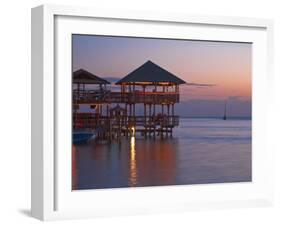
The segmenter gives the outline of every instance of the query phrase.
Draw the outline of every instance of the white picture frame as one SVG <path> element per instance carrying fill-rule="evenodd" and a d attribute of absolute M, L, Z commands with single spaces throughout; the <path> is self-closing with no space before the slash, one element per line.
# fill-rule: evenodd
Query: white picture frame
<path fill-rule="evenodd" d="M 42 220 L 48 220 L 102 216 L 122 215 L 169 211 L 178 211 L 196 209 L 260 206 L 271 205 L 273 201 L 273 179 L 272 172 L 273 154 L 266 139 L 266 120 L 272 109 L 270 100 L 273 81 L 272 65 L 273 49 L 273 24 L 272 20 L 245 18 L 189 15 L 166 13 L 142 12 L 106 10 L 66 6 L 44 5 L 32 9 L 32 187 L 32 193 L 31 210 L 32 216 Z M 208 40 L 247 41 L 256 43 L 253 53 L 254 60 L 253 73 L 253 132 L 253 155 L 254 159 L 253 170 L 254 178 L 252 183 L 234 183 L 222 184 L 167 186 L 152 188 L 129 188 L 72 192 L 68 182 L 63 180 L 70 169 L 70 155 L 60 150 L 64 147 L 71 147 L 70 138 L 64 129 L 69 130 L 71 126 L 66 124 L 68 119 L 63 122 L 60 111 L 67 114 L 69 108 L 65 104 L 65 113 L 61 105 L 62 101 L 69 99 L 70 87 L 70 76 L 62 86 L 62 74 L 71 74 L 67 58 L 71 58 L 71 51 L 67 36 L 79 27 L 79 32 L 89 33 L 94 25 L 100 34 L 111 34 L 113 30 L 107 29 L 125 21 L 122 31 L 114 31 L 116 35 L 126 34 L 126 26 L 131 26 L 135 23 L 145 23 L 143 31 L 134 31 L 133 26 L 129 34 L 144 36 L 153 30 L 148 26 L 169 26 L 169 30 L 175 26 L 190 26 L 195 28 L 199 26 L 202 31 L 190 33 L 194 39 L 207 38 L 203 31 L 209 27 L 218 31 L 209 36 Z M 167 31 L 158 36 L 177 37 L 181 34 L 175 28 L 173 35 Z M 104 20 L 110 21 L 108 27 L 99 25 Z M 65 54 L 61 54 L 59 50 L 64 43 Z M 61 138 L 58 142 L 57 136 Z"/>

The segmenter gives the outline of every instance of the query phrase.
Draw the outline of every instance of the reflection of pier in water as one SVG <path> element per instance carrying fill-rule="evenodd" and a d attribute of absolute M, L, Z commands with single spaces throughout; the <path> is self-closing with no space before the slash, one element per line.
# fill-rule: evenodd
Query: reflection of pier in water
<path fill-rule="evenodd" d="M 174 108 L 175 104 L 179 102 L 180 97 L 179 92 L 179 85 L 186 82 L 150 61 L 147 62 L 117 82 L 116 85 L 120 86 L 120 92 L 113 92 L 106 87 L 109 82 L 83 70 L 75 71 L 73 77 L 73 84 L 76 84 L 76 89 L 73 90 L 73 124 L 74 130 L 83 130 L 92 131 L 99 138 L 108 140 L 117 139 L 119 142 L 123 136 L 128 138 L 133 136 L 133 133 L 138 133 L 142 135 L 146 138 L 159 136 L 164 137 L 172 136 L 173 128 L 179 125 L 179 118 L 175 113 Z M 93 112 L 79 112 L 80 104 L 89 104 Z M 143 114 L 139 115 L 136 114 L 136 106 L 141 106 L 143 110 Z M 86 89 L 86 85 L 95 85 L 96 88 Z"/>
<path fill-rule="evenodd" d="M 139 139 L 132 136 L 129 140 L 122 137 L 122 143 L 114 142 L 107 144 L 93 143 L 93 145 L 82 145 L 76 146 L 75 158 L 76 160 L 76 165 L 73 169 L 73 174 L 78 178 L 74 181 L 73 189 L 109 188 L 120 187 L 146 186 L 161 185 L 171 185 L 176 183 L 175 179 L 176 173 L 176 164 L 177 158 L 175 149 L 177 148 L 178 142 L 177 138 L 171 139 L 157 140 L 151 139 Z"/>

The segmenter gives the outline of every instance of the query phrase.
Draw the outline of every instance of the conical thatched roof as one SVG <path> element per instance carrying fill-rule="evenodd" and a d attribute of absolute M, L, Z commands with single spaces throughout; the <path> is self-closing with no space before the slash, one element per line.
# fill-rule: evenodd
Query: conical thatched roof
<path fill-rule="evenodd" d="M 83 69 L 79 69 L 73 73 L 73 83 L 78 84 L 76 83 L 89 84 L 110 84 L 109 82 Z"/>
<path fill-rule="evenodd" d="M 117 82 L 116 84 L 129 83 L 133 83 L 137 84 L 138 83 L 144 83 L 159 84 L 164 83 L 178 84 L 183 84 L 187 83 L 183 80 L 174 75 L 168 71 L 162 68 L 154 63 L 150 61 L 148 61 L 142 65 Z"/>

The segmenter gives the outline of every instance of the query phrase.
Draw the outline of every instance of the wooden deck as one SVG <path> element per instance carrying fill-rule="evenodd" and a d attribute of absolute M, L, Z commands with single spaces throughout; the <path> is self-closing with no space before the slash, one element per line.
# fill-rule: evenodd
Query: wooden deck
<path fill-rule="evenodd" d="M 144 86 L 143 91 L 135 90 L 134 86 L 126 90 L 122 85 L 121 92 L 114 92 L 106 89 L 90 90 L 73 90 L 73 127 L 75 130 L 79 129 L 90 130 L 97 135 L 97 137 L 110 140 L 115 139 L 120 140 L 121 136 L 134 136 L 134 134 L 138 133 L 145 137 L 156 136 L 164 137 L 164 134 L 172 136 L 172 132 L 173 128 L 179 125 L 179 116 L 174 115 L 174 105 L 179 102 L 180 95 L 177 88 L 172 91 L 167 89 L 169 88 L 161 87 L 161 92 L 155 88 L 153 91 L 146 91 Z M 79 113 L 79 104 L 89 104 L 93 110 L 93 113 Z M 136 115 L 136 104 L 140 104 L 143 105 L 143 115 Z M 157 112 L 156 108 L 157 104 L 161 109 Z"/>
<path fill-rule="evenodd" d="M 74 115 L 73 121 L 74 123 L 74 128 L 86 128 L 97 129 L 113 127 L 119 126 L 123 128 L 123 127 L 127 127 L 129 129 L 132 127 L 142 127 L 146 128 L 153 127 L 168 127 L 172 128 L 179 125 L 179 116 L 150 116 L 152 117 L 146 116 L 124 116 L 117 118 L 113 118 L 105 116 L 97 116 L 93 114 L 89 113 L 86 113 L 82 114 L 78 114 Z"/>
<path fill-rule="evenodd" d="M 158 136 L 162 138 L 166 136 L 167 138 L 168 136 L 172 137 L 172 131 L 174 127 L 179 125 L 179 116 L 144 117 L 146 116 L 130 116 L 115 118 L 108 117 L 102 116 L 97 117 L 92 114 L 88 113 L 88 117 L 85 113 L 82 117 L 77 118 L 73 120 L 74 124 L 74 130 L 84 129 L 82 130 L 92 131 L 93 134 L 96 134 L 97 138 L 105 139 L 110 140 L 115 139 L 120 141 L 120 138 L 123 136 L 127 137 L 133 136 L 137 133 L 145 137 L 152 137 L 156 138 Z"/>

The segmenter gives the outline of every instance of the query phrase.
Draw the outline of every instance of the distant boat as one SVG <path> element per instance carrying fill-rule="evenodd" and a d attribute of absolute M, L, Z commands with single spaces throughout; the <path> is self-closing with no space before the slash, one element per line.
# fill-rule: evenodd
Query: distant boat
<path fill-rule="evenodd" d="M 224 113 L 223 120 L 226 120 L 227 119 L 226 115 L 227 101 L 225 99 L 225 104 Z"/>

